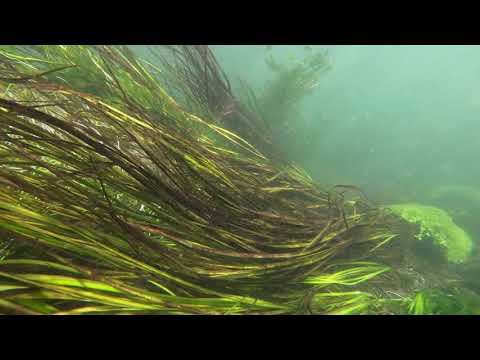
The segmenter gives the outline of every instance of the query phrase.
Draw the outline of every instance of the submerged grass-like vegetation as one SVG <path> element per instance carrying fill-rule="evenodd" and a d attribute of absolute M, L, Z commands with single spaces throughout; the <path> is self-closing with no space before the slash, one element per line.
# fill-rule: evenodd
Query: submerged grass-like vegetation
<path fill-rule="evenodd" d="M 369 291 L 369 283 L 386 281 L 390 268 L 377 260 L 389 257 L 386 251 L 396 235 L 391 226 L 391 215 L 369 203 L 362 195 L 346 201 L 345 194 L 357 192 L 354 187 L 341 186 L 322 190 L 301 168 L 274 160 L 261 132 L 263 115 L 247 110 L 234 96 L 207 47 L 193 46 L 165 47 L 156 52 L 159 66 L 137 58 L 126 46 L 4 46 L 0 48 L 0 312 L 4 314 L 355 314 L 376 312 L 387 299 Z"/>

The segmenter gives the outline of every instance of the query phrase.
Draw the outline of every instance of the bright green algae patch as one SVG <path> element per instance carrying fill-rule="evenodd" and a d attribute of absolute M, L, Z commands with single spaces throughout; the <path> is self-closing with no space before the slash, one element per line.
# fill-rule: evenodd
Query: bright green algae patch
<path fill-rule="evenodd" d="M 473 244 L 469 235 L 462 229 L 455 224 L 450 216 L 444 211 L 438 208 L 429 206 L 425 206 L 413 203 L 408 203 L 404 204 L 396 204 L 389 207 L 393 212 L 409 222 L 420 225 L 420 231 L 415 237 L 420 240 L 427 238 L 431 238 L 434 243 L 442 249 L 448 261 L 454 263 L 462 263 L 467 260 L 472 250 Z"/>

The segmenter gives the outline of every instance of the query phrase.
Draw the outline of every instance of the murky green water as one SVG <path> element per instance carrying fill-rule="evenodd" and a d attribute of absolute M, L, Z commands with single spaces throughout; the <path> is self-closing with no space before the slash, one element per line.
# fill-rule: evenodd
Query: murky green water
<path fill-rule="evenodd" d="M 372 46 L 285 46 L 277 45 L 270 48 L 263 46 L 212 46 L 231 79 L 245 79 L 259 88 L 273 76 L 264 59 L 271 55 L 280 61 L 299 61 L 311 51 L 327 49 L 333 67 L 322 78 L 314 92 L 305 98 L 299 106 L 301 117 L 289 124 L 298 135 L 295 139 L 300 145 L 295 147 L 294 159 L 303 165 L 319 181 L 334 184 L 355 184 L 360 186 L 371 196 L 381 202 L 413 201 L 428 202 L 445 208 L 455 214 L 460 222 L 470 222 L 471 231 L 478 230 L 474 219 L 467 219 L 469 213 L 480 210 L 480 168 L 477 164 L 480 145 L 479 131 L 480 97 L 480 46 L 402 46 L 398 45 Z"/>

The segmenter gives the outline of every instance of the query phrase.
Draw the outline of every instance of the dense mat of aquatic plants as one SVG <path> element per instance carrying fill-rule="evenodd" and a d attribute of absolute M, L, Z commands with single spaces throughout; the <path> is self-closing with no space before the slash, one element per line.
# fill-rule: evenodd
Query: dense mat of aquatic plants
<path fill-rule="evenodd" d="M 125 46 L 1 46 L 0 56 L 0 314 L 282 314 L 303 313 L 326 314 L 358 314 L 378 311 L 387 300 L 356 286 L 381 281 L 390 268 L 375 261 L 396 237 L 389 224 L 389 215 L 370 205 L 360 196 L 347 202 L 343 195 L 356 189 L 343 186 L 330 190 L 321 189 L 299 168 L 272 160 L 268 152 L 261 151 L 264 138 L 254 138 L 245 123 L 257 130 L 261 120 L 238 105 L 232 108 L 237 124 L 232 128 L 224 125 L 225 119 L 216 112 L 225 110 L 222 94 L 226 93 L 207 47 L 168 47 L 155 55 L 164 60 L 162 69 L 138 58 Z M 235 127 L 244 129 L 245 139 L 235 131 Z"/>
<path fill-rule="evenodd" d="M 427 241 L 431 240 L 444 254 L 447 261 L 454 263 L 463 263 L 467 261 L 472 252 L 473 244 L 472 240 L 468 234 L 461 228 L 455 224 L 451 217 L 443 210 L 435 207 L 422 205 L 413 203 L 396 204 L 389 207 L 392 211 L 411 223 L 419 225 L 419 232 L 414 236 L 421 241 Z"/>

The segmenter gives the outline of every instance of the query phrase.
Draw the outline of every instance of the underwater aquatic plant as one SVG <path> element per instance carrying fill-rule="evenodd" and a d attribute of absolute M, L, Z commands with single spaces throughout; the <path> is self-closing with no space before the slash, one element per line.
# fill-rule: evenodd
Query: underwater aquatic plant
<path fill-rule="evenodd" d="M 177 60 L 190 56 L 181 68 L 192 73 L 172 72 L 165 78 L 157 67 L 138 58 L 125 46 L 7 46 L 0 49 L 0 237 L 12 242 L 0 263 L 0 313 L 69 314 L 107 313 L 112 314 L 154 313 L 168 314 L 281 314 L 298 312 L 307 297 L 313 300 L 312 313 L 364 313 L 371 298 L 367 290 L 357 294 L 352 287 L 383 276 L 384 267 L 354 263 L 379 254 L 394 237 L 383 212 L 361 198 L 347 201 L 334 190 L 322 190 L 304 171 L 293 165 L 280 165 L 235 132 L 222 126 L 212 112 L 223 97 L 204 93 L 207 87 L 196 88 L 203 72 L 195 64 L 213 64 L 202 48 L 184 47 Z M 166 89 L 175 73 L 178 86 L 172 95 Z M 199 107 L 184 105 L 178 98 L 188 99 Z M 354 262 L 346 268 L 332 270 L 336 265 Z M 220 87 L 216 90 L 220 94 L 226 90 Z"/>
<path fill-rule="evenodd" d="M 265 90 L 260 99 L 260 104 L 266 113 L 273 111 L 273 107 L 277 108 L 281 107 L 284 111 L 287 107 L 291 107 L 309 95 L 318 84 L 323 73 L 329 70 L 331 66 L 327 53 L 323 51 L 308 54 L 302 61 L 296 61 L 284 64 L 276 62 L 272 55 L 267 58 L 265 62 L 275 75 L 272 81 L 268 83 Z"/>
<path fill-rule="evenodd" d="M 281 158 L 292 161 L 296 158 L 292 154 L 295 148 L 301 148 L 306 145 L 298 134 L 302 132 L 308 132 L 305 123 L 302 124 L 302 116 L 298 108 L 301 101 L 311 94 L 319 83 L 323 74 L 332 67 L 326 51 L 309 52 L 302 60 L 278 63 L 271 54 L 266 59 L 266 64 L 273 74 L 272 79 L 261 89 L 255 90 L 243 81 L 241 83 L 240 93 L 244 102 L 253 113 L 257 114 L 264 121 L 269 138 L 277 153 L 281 153 Z"/>
<path fill-rule="evenodd" d="M 472 251 L 473 245 L 471 238 L 464 230 L 457 226 L 446 212 L 438 208 L 412 203 L 398 204 L 388 206 L 392 211 L 410 223 L 419 225 L 420 227 L 418 234 L 414 236 L 419 240 L 431 239 L 435 245 L 439 247 L 444 253 L 445 257 L 449 262 L 456 263 L 463 263 L 468 259 Z"/>
<path fill-rule="evenodd" d="M 261 115 L 238 99 L 233 92 L 228 78 L 218 63 L 214 55 L 207 45 L 180 46 L 162 46 L 150 49 L 153 56 L 157 61 L 162 75 L 162 82 L 170 94 L 175 94 L 175 99 L 185 109 L 239 135 L 263 154 L 271 158 L 275 157 L 277 150 L 272 142 L 269 125 Z"/>
<path fill-rule="evenodd" d="M 405 304 L 408 308 L 408 314 L 413 315 L 476 315 L 480 314 L 480 298 L 475 294 L 468 290 L 455 288 L 445 289 L 434 288 L 432 289 L 427 289 L 417 293 L 412 299 L 408 300 Z"/>

